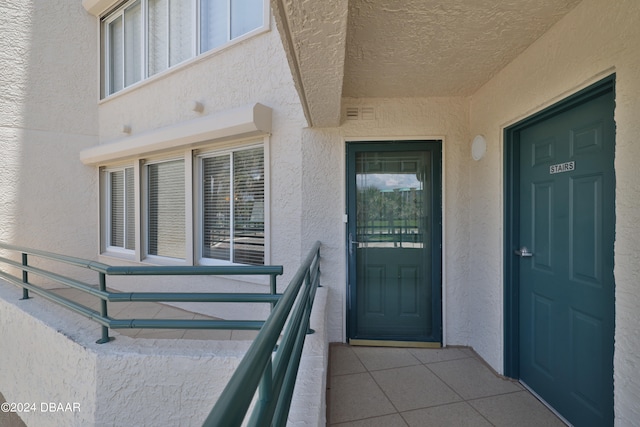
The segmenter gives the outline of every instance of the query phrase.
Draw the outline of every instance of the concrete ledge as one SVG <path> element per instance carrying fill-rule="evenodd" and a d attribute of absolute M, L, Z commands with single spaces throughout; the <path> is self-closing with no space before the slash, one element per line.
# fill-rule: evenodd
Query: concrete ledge
<path fill-rule="evenodd" d="M 288 419 L 288 426 L 315 426 L 322 427 L 326 426 L 326 387 L 329 350 L 327 324 L 327 308 L 326 310 L 328 288 L 324 287 L 317 290 L 310 320 L 310 327 L 315 330 L 315 334 L 307 335 L 301 361 Z"/>
<path fill-rule="evenodd" d="M 116 341 L 103 345 L 95 344 L 99 331 L 99 325 L 39 297 L 21 301 L 21 289 L 0 280 L 0 389 L 8 402 L 33 402 L 35 410 L 18 414 L 27 425 L 48 426 L 165 425 L 200 426 L 250 345 L 251 341 L 213 341 L 133 339 L 116 333 Z M 290 425 L 325 425 L 325 388 L 328 351 L 326 327 L 326 288 L 318 289 L 311 322 L 316 333 L 307 337 L 289 420 Z M 56 410 L 50 410 L 52 403 Z"/>
<path fill-rule="evenodd" d="M 127 136 L 120 139 L 85 149 L 80 152 L 80 160 L 87 165 L 98 165 L 135 156 L 150 155 L 181 148 L 194 147 L 213 141 L 220 141 L 231 138 L 239 138 L 270 134 L 272 124 L 272 109 L 256 102 L 256 104 L 222 112 L 166 127 L 147 131 L 136 135 Z"/>

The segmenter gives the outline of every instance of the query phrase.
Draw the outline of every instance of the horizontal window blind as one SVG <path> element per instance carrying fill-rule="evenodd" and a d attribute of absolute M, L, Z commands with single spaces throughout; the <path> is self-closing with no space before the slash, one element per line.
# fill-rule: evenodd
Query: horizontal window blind
<path fill-rule="evenodd" d="M 124 183 L 124 171 L 110 172 L 110 193 L 111 197 L 110 224 L 111 228 L 110 245 L 117 247 L 124 247 L 124 236 L 125 232 L 124 225 L 125 208 Z"/>
<path fill-rule="evenodd" d="M 230 232 L 231 219 L 230 182 L 230 155 L 209 158 L 203 159 L 203 242 L 202 251 L 203 257 L 224 260 L 230 260 L 231 247 Z"/>
<path fill-rule="evenodd" d="M 264 263 L 264 158 L 262 148 L 234 152 L 234 240 L 233 263 L 260 265 Z"/>
<path fill-rule="evenodd" d="M 110 234 L 109 241 L 111 246 L 123 248 L 131 250 L 135 250 L 135 206 L 134 173 L 133 168 L 127 168 L 123 170 L 115 171 L 109 173 L 110 189 Z"/>
<path fill-rule="evenodd" d="M 264 265 L 264 148 L 258 147 L 213 157 L 202 158 L 202 207 L 202 257 L 223 260 L 241 264 Z"/>
<path fill-rule="evenodd" d="M 135 250 L 135 189 L 134 168 L 126 168 L 125 171 L 125 242 L 125 248 L 131 250 Z"/>
<path fill-rule="evenodd" d="M 186 246 L 185 229 L 185 169 L 183 159 L 148 165 L 148 254 L 153 255 L 184 259 Z"/>

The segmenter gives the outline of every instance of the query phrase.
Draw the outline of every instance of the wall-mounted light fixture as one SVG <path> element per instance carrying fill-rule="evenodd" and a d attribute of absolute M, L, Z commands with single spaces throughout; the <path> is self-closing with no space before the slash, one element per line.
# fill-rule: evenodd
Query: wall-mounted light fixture
<path fill-rule="evenodd" d="M 132 130 L 131 131 L 131 127 L 132 126 L 124 124 L 126 125 L 122 125 L 121 132 L 125 134 L 130 134 Z"/>
<path fill-rule="evenodd" d="M 484 135 L 476 135 L 473 140 L 471 144 L 471 154 L 473 159 L 477 161 L 481 159 L 484 155 L 486 151 L 486 141 Z"/>

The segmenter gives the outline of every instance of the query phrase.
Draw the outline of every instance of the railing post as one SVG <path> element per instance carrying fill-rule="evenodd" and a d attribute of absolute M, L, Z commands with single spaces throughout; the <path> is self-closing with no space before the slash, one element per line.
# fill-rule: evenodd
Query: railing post
<path fill-rule="evenodd" d="M 101 344 L 106 343 L 114 339 L 113 337 L 109 337 L 108 332 L 108 326 L 102 326 L 102 338 L 96 341 L 97 344 Z M 100 272 L 99 275 L 99 286 L 101 291 L 106 292 L 106 277 L 105 273 Z M 108 314 L 107 311 L 107 301 L 101 298 L 101 317 L 106 318 Z"/>
<path fill-rule="evenodd" d="M 277 291 L 277 289 L 276 274 L 271 274 L 270 277 L 270 289 L 271 295 L 276 295 Z M 272 312 L 276 304 L 276 302 L 271 302 L 271 310 Z"/>
<path fill-rule="evenodd" d="M 311 265 L 313 265 L 313 260 L 311 264 L 309 267 L 306 272 L 304 281 L 305 283 L 305 287 L 310 287 L 312 284 L 310 278 L 311 280 Z M 307 335 L 315 334 L 315 330 L 310 327 L 310 321 L 306 332 Z M 304 303 L 306 307 L 310 307 L 311 303 L 311 298 L 313 298 L 313 296 L 311 292 L 308 299 Z"/>
<path fill-rule="evenodd" d="M 27 267 L 28 263 L 28 257 L 26 253 L 22 253 L 22 265 Z M 30 299 L 29 295 L 29 291 L 27 288 L 23 287 L 23 295 L 22 300 Z M 28 283 L 28 273 L 27 271 L 23 269 L 22 271 L 22 275 L 23 283 Z"/>
<path fill-rule="evenodd" d="M 263 416 L 264 411 L 268 408 L 270 402 L 273 397 L 273 359 L 270 357 L 267 363 L 262 374 L 262 378 L 258 387 L 258 402 L 256 405 L 260 407 L 250 415 L 249 421 L 249 425 L 259 425 L 261 421 L 264 423 Z"/>
<path fill-rule="evenodd" d="M 318 258 L 318 263 L 316 268 L 317 276 L 321 273 L 320 268 L 320 249 L 319 246 L 316 254 L 317 260 Z M 317 287 L 321 287 L 323 286 L 319 283 L 318 283 Z"/>

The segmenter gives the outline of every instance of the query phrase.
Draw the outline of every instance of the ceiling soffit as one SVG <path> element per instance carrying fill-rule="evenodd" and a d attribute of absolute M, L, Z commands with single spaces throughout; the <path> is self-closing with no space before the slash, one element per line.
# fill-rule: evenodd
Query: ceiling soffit
<path fill-rule="evenodd" d="M 340 125 L 341 98 L 459 97 L 470 96 L 515 58 L 582 0 L 280 0 L 270 1 L 309 127 L 330 127 Z"/>
<path fill-rule="evenodd" d="M 469 96 L 549 29 L 555 23 L 578 4 L 579 0 L 350 0 L 343 96 L 359 98 L 368 97 L 418 97 Z"/>
<path fill-rule="evenodd" d="M 271 0 L 271 5 L 287 56 L 294 80 L 309 126 L 326 127 L 339 125 L 345 60 L 348 6 L 348 0 Z"/>

